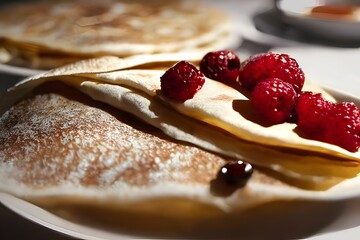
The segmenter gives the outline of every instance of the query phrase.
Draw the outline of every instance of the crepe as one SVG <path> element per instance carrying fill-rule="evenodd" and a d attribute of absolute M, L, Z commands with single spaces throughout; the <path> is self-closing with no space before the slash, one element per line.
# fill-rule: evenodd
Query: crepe
<path fill-rule="evenodd" d="M 174 1 L 158 0 L 154 1 L 100 0 L 84 1 L 58 0 L 54 1 L 44 1 L 9 5 L 0 10 L 0 48 L 3 48 L 0 59 L 7 64 L 42 69 L 47 69 L 84 59 L 98 56 L 111 55 L 124 57 L 139 54 L 187 51 L 198 51 L 203 54 L 211 49 L 221 49 L 236 48 L 239 41 L 239 31 L 234 26 L 231 19 L 223 13 L 207 5 L 194 1 Z"/>
<path fill-rule="evenodd" d="M 199 215 L 206 216 L 214 210 L 230 212 L 255 206 L 266 202 L 297 199 L 320 200 L 341 199 L 358 196 L 359 176 L 359 152 L 351 153 L 332 145 L 308 140 L 291 133 L 282 138 L 283 132 L 292 131 L 294 125 L 280 124 L 275 129 L 236 115 L 241 124 L 232 125 L 220 116 L 226 113 L 235 117 L 227 107 L 221 113 L 214 111 L 222 101 L 230 104 L 239 99 L 246 101 L 244 93 L 207 78 L 206 83 L 194 98 L 182 104 L 176 104 L 163 97 L 159 89 L 160 76 L 182 56 L 169 54 L 156 55 L 146 55 L 127 58 L 106 57 L 88 60 L 53 70 L 24 80 L 2 97 L 0 108 L 1 116 L 0 123 L 0 190 L 41 204 L 69 203 L 95 204 L 117 208 L 145 211 L 154 211 L 162 206 L 177 206 L 173 211 L 180 214 L 189 214 L 194 209 L 199 210 Z M 223 163 L 241 159 L 254 165 L 255 173 L 244 188 L 231 189 L 218 182 L 216 175 Z M 306 85 L 308 89 L 321 90 L 329 98 L 335 98 L 316 86 Z M 251 124 L 258 124 L 259 133 L 248 129 Z M 60 83 L 69 87 L 51 87 L 47 85 Z M 75 89 L 88 97 L 70 93 Z M 196 63 L 196 56 L 187 56 L 193 58 Z M 130 113 L 135 119 L 124 112 Z"/>

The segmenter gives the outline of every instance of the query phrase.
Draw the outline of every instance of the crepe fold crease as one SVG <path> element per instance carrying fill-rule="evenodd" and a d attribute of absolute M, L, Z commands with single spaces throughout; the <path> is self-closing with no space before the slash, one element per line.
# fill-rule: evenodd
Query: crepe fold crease
<path fill-rule="evenodd" d="M 103 201 L 111 199 L 112 204 L 119 205 L 126 203 L 146 201 L 146 199 L 184 199 L 226 210 L 249 207 L 268 201 L 280 199 L 340 199 L 359 195 L 359 191 L 354 191 L 360 183 L 357 175 L 360 170 L 360 152 L 352 153 L 333 145 L 302 138 L 295 131 L 295 125 L 289 123 L 266 127 L 252 112 L 246 93 L 207 78 L 204 86 L 194 97 L 182 104 L 175 103 L 162 96 L 160 89 L 160 75 L 179 60 L 189 60 L 196 64 L 200 61 L 197 55 L 167 54 L 154 54 L 126 58 L 106 57 L 87 60 L 63 67 L 26 79 L 12 88 L 2 97 L 0 107 L 1 119 L 0 146 L 0 190 L 31 199 L 52 199 L 83 200 L 94 198 Z M 256 170 L 253 176 L 245 187 L 233 191 L 225 196 L 218 194 L 214 187 L 217 172 L 226 161 L 240 159 L 253 164 Z M 69 152 L 66 159 L 50 159 L 46 154 L 54 154 L 50 151 L 36 156 L 38 163 L 33 163 L 34 159 L 16 160 L 16 156 L 4 148 L 20 143 L 22 154 L 37 149 L 41 152 L 41 140 L 58 147 L 60 152 Z M 39 124 L 39 119 L 48 119 L 27 134 L 36 134 L 35 139 L 23 141 L 9 137 L 19 133 L 19 129 L 25 125 Z M 50 160 L 50 172 L 61 166 L 68 175 L 52 177 L 48 183 L 44 183 L 47 174 L 41 171 L 38 164 L 47 165 Z M 61 85 L 53 94 L 42 91 L 40 95 L 34 95 L 34 91 L 60 82 L 68 87 Z M 84 97 L 94 100 L 79 101 L 82 105 L 72 102 L 77 94 L 67 97 L 67 91 L 81 91 Z M 66 131 L 66 127 L 74 121 L 83 122 L 84 128 L 75 133 Z M 322 91 L 327 98 L 337 100 L 334 96 L 309 83 L 305 88 L 316 91 Z M 21 114 L 30 119 L 38 119 L 30 124 L 13 116 Z M 35 108 L 34 112 L 15 109 L 27 104 Z M 49 134 L 54 137 L 41 139 L 37 134 L 38 128 L 44 128 L 40 134 Z M 93 169 L 91 177 L 85 178 L 81 171 Z M 122 133 L 118 126 L 121 122 L 121 128 L 136 127 L 131 131 Z M 26 174 L 26 161 L 36 169 Z M 164 154 L 172 160 L 162 163 Z M 25 178 L 13 177 L 20 171 Z M 116 155 L 119 146 L 124 155 Z M 140 135 L 134 131 L 147 132 L 146 136 Z M 82 158 L 71 158 L 76 153 Z M 118 140 L 121 146 L 115 145 Z M 112 110 L 106 110 L 110 105 Z M 129 135 L 128 141 L 124 135 Z"/>

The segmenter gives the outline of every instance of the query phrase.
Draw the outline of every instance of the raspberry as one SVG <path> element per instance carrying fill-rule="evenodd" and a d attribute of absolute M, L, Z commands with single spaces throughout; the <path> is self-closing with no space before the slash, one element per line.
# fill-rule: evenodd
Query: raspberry
<path fill-rule="evenodd" d="M 234 52 L 229 50 L 224 51 L 210 52 L 205 55 L 202 60 L 200 64 L 200 69 L 206 77 L 229 84 L 236 83 L 239 74 L 240 64 L 240 60 Z"/>
<path fill-rule="evenodd" d="M 309 137 L 315 139 L 321 140 L 324 133 L 326 123 L 328 114 L 333 105 L 334 104 L 324 99 L 321 93 L 301 92 L 298 98 L 297 103 L 295 108 L 295 112 L 297 117 L 298 128 Z"/>
<path fill-rule="evenodd" d="M 283 81 L 275 78 L 271 78 L 260 82 L 254 89 L 251 96 L 251 102 L 255 110 L 261 115 L 265 118 L 266 122 L 271 124 L 275 124 L 282 123 L 289 119 L 293 111 L 296 102 L 297 94 L 292 85 Z"/>
<path fill-rule="evenodd" d="M 244 186 L 251 176 L 253 172 L 253 170 L 252 165 L 239 160 L 239 161 L 230 162 L 226 164 L 222 167 L 218 173 L 217 178 L 222 180 L 225 183 L 231 185 L 236 185 L 240 187 Z"/>
<path fill-rule="evenodd" d="M 360 143 L 360 111 L 354 103 L 344 102 L 335 104 L 324 99 L 320 93 L 302 92 L 299 97 L 295 108 L 298 120 L 298 127 L 307 137 L 336 145 L 348 150 L 348 151 L 355 152 L 359 149 Z"/>
<path fill-rule="evenodd" d="M 347 150 L 352 152 L 356 152 L 359 148 L 360 144 L 360 111 L 358 107 L 353 103 L 347 102 L 342 102 L 334 105 L 329 114 L 325 128 L 324 141 L 330 143 L 337 145 Z"/>
<path fill-rule="evenodd" d="M 161 84 L 161 90 L 164 95 L 169 98 L 175 101 L 180 102 L 184 102 L 189 99 L 193 98 L 196 93 L 201 89 L 205 81 L 204 75 L 193 65 L 191 63 L 184 61 L 180 61 L 172 67 L 165 72 L 160 78 Z"/>
<path fill-rule="evenodd" d="M 250 58 L 241 65 L 240 70 L 239 80 L 241 85 L 247 89 L 251 90 L 261 81 L 270 78 L 278 78 L 293 85 L 296 92 L 300 93 L 302 88 L 304 84 L 305 78 L 304 74 L 302 70 L 299 66 L 296 60 L 292 58 L 287 54 L 269 53 L 264 54 L 256 55 Z"/>

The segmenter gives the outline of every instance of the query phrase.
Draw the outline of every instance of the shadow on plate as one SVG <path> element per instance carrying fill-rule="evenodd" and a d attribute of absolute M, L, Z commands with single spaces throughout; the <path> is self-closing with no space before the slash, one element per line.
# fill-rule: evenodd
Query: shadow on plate
<path fill-rule="evenodd" d="M 114 233 L 132 235 L 137 237 L 164 238 L 209 239 L 290 239 L 306 238 L 320 231 L 333 223 L 341 214 L 344 208 L 344 202 L 299 201 L 289 202 L 284 202 L 280 201 L 265 204 L 261 206 L 242 212 L 228 214 L 220 213 L 212 217 L 198 218 L 196 211 L 192 214 L 186 215 L 179 217 L 170 214 L 166 211 L 159 210 L 158 214 L 144 214 L 137 211 L 133 212 L 117 211 L 92 206 L 76 205 L 72 205 L 53 207 L 50 211 L 61 217 L 76 223 L 107 231 Z"/>
<path fill-rule="evenodd" d="M 304 43 L 309 44 L 323 45 L 328 46 L 350 48 L 355 48 L 360 47 L 360 41 L 355 41 L 347 40 L 341 41 L 324 36 L 319 34 L 315 31 L 309 31 L 295 27 L 290 24 L 283 21 L 279 12 L 275 9 L 271 9 L 266 11 L 255 14 L 252 19 L 256 29 L 260 32 L 291 41 Z"/>
<path fill-rule="evenodd" d="M 73 239 L 61 233 L 48 229 L 25 218 L 21 216 L 16 214 L 12 211 L 4 206 L 0 202 L 0 223 L 1 239 L 25 239 L 48 240 L 68 240 Z"/>

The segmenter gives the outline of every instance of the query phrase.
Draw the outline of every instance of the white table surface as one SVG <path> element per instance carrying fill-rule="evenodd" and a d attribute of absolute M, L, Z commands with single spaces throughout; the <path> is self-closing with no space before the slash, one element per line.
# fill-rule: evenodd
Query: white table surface
<path fill-rule="evenodd" d="M 265 52 L 274 47 L 293 54 L 299 57 L 300 62 L 304 62 L 304 70 L 309 71 L 311 76 L 317 79 L 319 83 L 329 85 L 334 88 L 360 96 L 360 72 L 358 76 L 355 71 L 354 61 L 360 64 L 360 50 L 335 46 L 325 46 L 318 42 L 309 44 L 302 41 L 298 42 L 292 38 L 283 38 L 256 30 L 254 26 L 254 17 L 271 8 L 273 1 L 267 0 L 224 0 L 220 1 L 210 0 L 202 0 L 215 4 L 226 11 L 237 20 L 240 32 L 243 33 L 243 42 L 237 51 L 241 59 L 245 59 L 250 55 L 261 52 Z M 0 239 L 72 239 L 72 238 L 53 231 L 27 220 L 9 210 L 0 204 Z M 338 239 L 360 239 L 360 200 L 353 200 L 345 203 L 341 214 L 329 225 L 319 229 L 318 234 L 308 238 L 313 240 Z M 23 76 L 16 76 L 9 74 L 0 74 L 0 94 L 16 82 L 23 78 Z M 320 64 L 321 70 L 316 71 L 317 61 L 323 60 L 322 56 L 318 54 L 318 50 L 325 55 L 329 64 Z M 334 76 L 334 70 L 336 78 L 342 78 L 337 81 L 332 79 Z M 327 69 L 331 69 L 330 73 L 323 74 Z M 350 71 L 354 71 L 351 76 L 346 74 Z M 313 62 L 308 61 L 309 55 Z M 271 28 L 271 21 L 267 23 Z M 303 48 L 308 50 L 302 52 Z M 335 58 L 332 62 L 330 58 Z M 344 80 L 348 77 L 349 81 Z M 267 20 L 261 19 L 265 21 L 265 26 Z"/>

